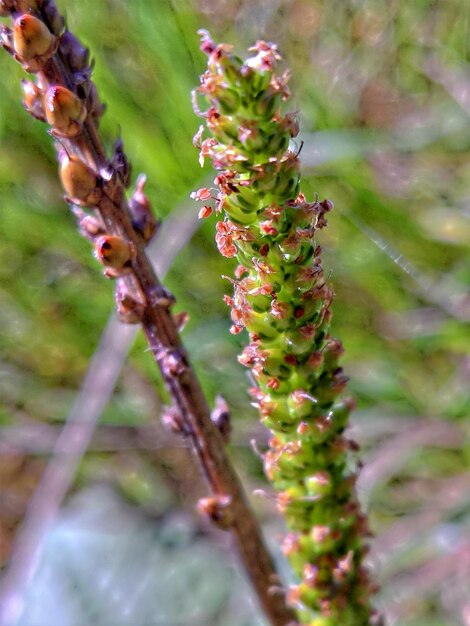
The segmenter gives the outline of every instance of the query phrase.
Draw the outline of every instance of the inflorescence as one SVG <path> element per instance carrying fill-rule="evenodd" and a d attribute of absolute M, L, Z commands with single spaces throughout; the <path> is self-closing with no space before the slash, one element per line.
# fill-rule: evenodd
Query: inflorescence
<path fill-rule="evenodd" d="M 343 351 L 341 342 L 330 335 L 332 290 L 322 268 L 320 247 L 315 240 L 317 232 L 326 225 L 326 215 L 334 207 L 329 200 L 309 202 L 300 191 L 299 151 L 289 146 L 300 130 L 295 114 L 281 112 L 281 103 L 289 98 L 288 73 L 277 75 L 274 70 L 281 58 L 275 44 L 259 41 L 250 50 L 253 54 L 243 61 L 233 54 L 229 45 L 214 43 L 206 31 L 201 31 L 203 52 L 208 56 L 208 67 L 192 97 L 196 114 L 204 118 L 209 137 L 202 125 L 193 141 L 200 151 L 201 165 L 207 157 L 218 172 L 213 189 L 202 188 L 191 195 L 203 204 L 198 216 L 206 219 L 214 210 L 221 218 L 216 225 L 216 242 L 221 255 L 238 259 L 232 295 L 224 297 L 231 312 L 233 334 L 248 330 L 249 340 L 238 361 L 250 369 L 255 383 L 250 392 L 263 422 L 272 432 L 269 448 L 263 455 L 266 475 L 276 489 L 278 509 L 285 517 L 289 531 L 281 546 L 301 581 L 288 592 L 288 601 L 297 611 L 301 623 L 310 626 L 367 626 L 376 620 L 370 601 L 372 587 L 363 564 L 369 527 L 355 496 L 356 470 L 352 467 L 350 455 L 358 446 L 343 435 L 354 400 L 344 395 L 347 379 L 338 361 Z M 208 103 L 208 108 L 201 112 L 199 99 Z"/>

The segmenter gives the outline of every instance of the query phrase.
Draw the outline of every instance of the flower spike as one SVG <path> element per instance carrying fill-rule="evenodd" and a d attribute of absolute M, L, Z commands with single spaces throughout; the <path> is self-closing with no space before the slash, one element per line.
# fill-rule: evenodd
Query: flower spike
<path fill-rule="evenodd" d="M 371 602 L 372 586 L 363 563 L 368 532 L 366 520 L 361 512 L 354 489 L 356 475 L 347 457 L 352 445 L 343 435 L 353 402 L 343 395 L 347 381 L 338 362 L 342 350 L 341 343 L 330 335 L 332 289 L 322 267 L 320 247 L 316 243 L 317 231 L 326 225 L 326 215 L 334 206 L 329 200 L 308 202 L 300 190 L 300 149 L 291 149 L 288 144 L 300 132 L 296 114 L 282 112 L 282 104 L 289 96 L 288 73 L 274 74 L 281 57 L 275 44 L 259 40 L 244 61 L 233 55 L 229 46 L 214 43 L 207 31 L 201 31 L 203 52 L 208 56 L 208 67 L 196 92 L 209 106 L 204 112 L 194 109 L 205 121 L 207 136 L 200 128 L 193 143 L 200 149 L 201 164 L 207 157 L 218 172 L 214 182 L 217 190 L 200 189 L 191 196 L 204 203 L 199 216 L 208 217 L 211 212 L 210 201 L 216 193 L 215 210 L 222 215 L 216 225 L 216 245 L 223 256 L 237 258 L 239 263 L 233 283 L 234 293 L 224 299 L 231 309 L 232 333 L 237 334 L 247 329 L 250 340 L 238 361 L 250 369 L 255 385 L 250 391 L 262 421 L 273 433 L 268 450 L 263 455 L 265 473 L 277 491 L 277 507 L 286 519 L 289 532 L 282 546 L 300 581 L 289 590 L 288 598 L 303 626 L 370 626 L 377 621 Z"/>

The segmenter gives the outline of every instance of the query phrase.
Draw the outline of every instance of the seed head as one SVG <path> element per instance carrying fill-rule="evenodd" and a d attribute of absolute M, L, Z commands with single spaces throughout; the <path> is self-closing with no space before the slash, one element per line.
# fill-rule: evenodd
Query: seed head
<path fill-rule="evenodd" d="M 24 14 L 17 18 L 14 24 L 13 35 L 13 41 L 14 49 L 18 56 L 26 60 L 31 60 L 36 57 L 45 55 L 51 48 L 53 41 L 53 35 L 42 21 L 30 14 Z"/>
<path fill-rule="evenodd" d="M 95 242 L 94 250 L 96 258 L 107 267 L 117 270 L 121 270 L 130 264 L 131 256 L 131 249 L 128 243 L 121 237 L 112 235 L 104 235 L 97 238 Z"/>
<path fill-rule="evenodd" d="M 60 167 L 60 177 L 65 191 L 67 195 L 73 202 L 83 206 L 96 206 L 101 198 L 101 189 L 98 176 L 90 167 L 77 158 L 73 156 L 64 155 L 61 160 Z"/>
<path fill-rule="evenodd" d="M 87 114 L 86 108 L 80 99 L 71 91 L 65 87 L 56 85 L 49 88 L 46 93 L 45 98 L 45 113 L 47 121 L 53 128 L 53 133 L 59 136 L 71 138 L 76 136 L 81 133 L 82 126 Z"/>

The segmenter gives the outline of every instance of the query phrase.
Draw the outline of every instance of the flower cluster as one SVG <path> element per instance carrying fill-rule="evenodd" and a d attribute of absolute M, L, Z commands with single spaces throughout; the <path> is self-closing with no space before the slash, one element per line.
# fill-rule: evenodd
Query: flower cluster
<path fill-rule="evenodd" d="M 233 295 L 225 298 L 231 310 L 232 334 L 247 329 L 250 341 L 238 360 L 251 370 L 255 385 L 250 391 L 263 423 L 273 432 L 268 449 L 264 455 L 265 473 L 277 491 L 278 507 L 286 519 L 289 531 L 282 545 L 300 581 L 289 589 L 288 601 L 296 609 L 301 623 L 310 626 L 367 626 L 376 620 L 370 601 L 372 587 L 363 564 L 368 528 L 355 494 L 356 471 L 349 456 L 357 448 L 344 434 L 353 401 L 343 395 L 347 381 L 339 362 L 343 345 L 330 335 L 332 291 L 321 265 L 321 247 L 314 241 L 318 230 L 326 225 L 326 214 L 334 207 L 329 200 L 308 202 L 300 191 L 299 154 L 288 146 L 299 130 L 295 115 L 281 113 L 281 103 L 289 97 L 287 72 L 278 77 L 274 72 L 280 57 L 276 45 L 261 40 L 250 50 L 254 54 L 244 61 L 233 55 L 228 45 L 216 45 L 206 31 L 202 31 L 202 50 L 208 55 L 208 68 L 193 96 L 196 113 L 204 118 L 210 137 L 204 138 L 204 127 L 200 128 L 195 138 L 202 164 L 207 157 L 218 171 L 214 189 L 199 189 L 192 197 L 205 203 L 199 216 L 208 217 L 214 208 L 221 217 L 217 224 L 216 242 L 221 255 L 238 258 Z M 206 110 L 200 110 L 199 99 L 207 102 Z"/>

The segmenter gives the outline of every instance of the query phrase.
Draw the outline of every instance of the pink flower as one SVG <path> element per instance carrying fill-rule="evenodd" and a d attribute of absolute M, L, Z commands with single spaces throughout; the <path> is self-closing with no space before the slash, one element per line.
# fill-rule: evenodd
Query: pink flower
<path fill-rule="evenodd" d="M 236 193 L 238 190 L 234 182 L 235 177 L 236 179 L 237 173 L 232 170 L 226 170 L 219 173 L 217 177 L 214 180 L 214 184 L 219 186 L 221 190 L 224 194 L 229 195 L 232 193 Z"/>
<path fill-rule="evenodd" d="M 246 62 L 247 66 L 263 71 L 269 71 L 273 70 L 277 62 L 282 58 L 278 52 L 277 45 L 273 43 L 260 40 L 248 50 L 258 52 L 255 56 L 248 58 Z"/>
<path fill-rule="evenodd" d="M 236 246 L 233 243 L 233 239 L 230 228 L 226 222 L 217 222 L 216 228 L 217 232 L 215 239 L 218 248 L 220 253 L 224 256 L 228 258 L 236 256 L 237 250 Z"/>
<path fill-rule="evenodd" d="M 211 207 L 207 205 L 204 205 L 200 210 L 198 213 L 198 218 L 200 219 L 204 219 L 209 218 L 213 211 Z"/>
<path fill-rule="evenodd" d="M 278 234 L 278 231 L 274 225 L 273 220 L 268 220 L 260 222 L 260 229 L 261 233 L 265 235 L 269 235 L 273 236 Z"/>
<path fill-rule="evenodd" d="M 191 193 L 190 196 L 193 199 L 197 201 L 203 201 L 207 200 L 212 197 L 211 195 L 211 191 L 207 188 L 201 188 Z"/>

